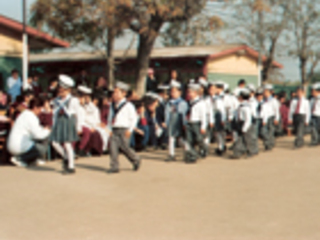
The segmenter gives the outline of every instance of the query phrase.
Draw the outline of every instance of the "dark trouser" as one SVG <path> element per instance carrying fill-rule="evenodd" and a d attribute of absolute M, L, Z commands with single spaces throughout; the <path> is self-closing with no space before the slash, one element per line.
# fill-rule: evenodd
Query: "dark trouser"
<path fill-rule="evenodd" d="M 18 156 L 20 160 L 28 164 L 30 164 L 38 159 L 45 159 L 46 153 L 48 148 L 48 144 L 47 141 L 42 141 L 44 142 L 36 142 L 32 148 L 27 152 L 19 156 Z"/>
<path fill-rule="evenodd" d="M 265 125 L 263 125 L 263 123 L 262 119 L 258 119 L 257 121 L 258 133 L 259 138 L 261 138 L 263 142 L 265 149 L 272 149 L 272 144 L 270 138 L 270 133 L 268 131 L 268 123 Z"/>
<path fill-rule="evenodd" d="M 201 151 L 206 150 L 206 146 L 204 143 L 204 137 L 201 133 L 201 123 L 188 123 L 186 126 L 186 141 L 189 146 L 190 149 L 187 152 L 186 159 L 184 160 L 189 161 L 196 161 L 197 157 L 198 159 L 198 154 L 195 149 L 195 145 L 198 145 Z"/>
<path fill-rule="evenodd" d="M 316 145 L 318 145 L 320 143 L 320 139 L 319 135 L 320 131 L 320 117 L 316 116 L 312 116 L 311 123 L 311 144 Z"/>
<path fill-rule="evenodd" d="M 275 145 L 275 127 L 274 120 L 275 122 L 275 117 L 270 117 L 267 124 L 267 131 L 269 135 L 270 147 L 271 147 L 270 149 L 274 147 Z"/>
<path fill-rule="evenodd" d="M 141 160 L 140 159 L 136 154 L 129 146 L 129 139 L 125 137 L 125 132 L 126 134 L 127 129 L 123 128 L 114 128 L 112 131 L 112 135 L 110 139 L 110 150 L 111 164 L 111 168 L 117 170 L 119 167 L 118 156 L 120 151 L 127 157 L 129 161 L 133 163 L 133 164 L 136 163 Z"/>
<path fill-rule="evenodd" d="M 239 157 L 244 154 L 254 155 L 258 153 L 258 152 L 255 141 L 256 141 L 256 137 L 254 135 L 256 134 L 254 126 L 255 125 L 251 125 L 247 132 L 243 133 L 242 130 L 243 123 L 239 123 L 238 137 L 234 145 L 233 150 L 234 156 Z"/>
<path fill-rule="evenodd" d="M 141 148 L 145 148 L 147 146 L 149 139 L 149 126 L 140 125 L 139 127 L 138 125 L 138 129 L 142 130 L 144 133 L 144 135 L 143 136 L 138 134 L 134 132 L 132 134 L 131 138 L 131 142 L 130 144 L 132 148 L 136 148 L 138 144 Z"/>
<path fill-rule="evenodd" d="M 306 116 L 303 114 L 295 114 L 293 117 L 293 125 L 295 130 L 296 136 L 296 138 L 294 144 L 297 147 L 302 147 L 304 144 L 305 125 L 305 120 Z"/>

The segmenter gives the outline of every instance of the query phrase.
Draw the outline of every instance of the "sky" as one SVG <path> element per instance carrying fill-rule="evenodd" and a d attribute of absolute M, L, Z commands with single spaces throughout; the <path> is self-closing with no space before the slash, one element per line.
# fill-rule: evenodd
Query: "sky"
<path fill-rule="evenodd" d="M 22 20 L 22 0 L 0 0 L 0 14 L 14 19 L 20 21 Z M 284 74 L 286 80 L 295 81 L 299 79 L 299 65 L 297 60 L 289 57 L 284 57 L 277 59 L 280 63 L 284 65 L 284 69 L 282 70 L 283 76 Z M 126 34 L 125 37 L 116 41 L 116 49 L 122 49 L 127 48 L 132 38 L 132 34 Z M 215 10 L 221 14 L 223 11 L 223 9 L 219 9 L 219 6 L 215 4 L 210 4 L 209 10 L 211 11 Z M 30 9 L 31 4 L 37 0 L 27 0 L 27 8 Z M 160 41 L 157 40 L 156 47 L 160 47 L 161 45 Z"/>

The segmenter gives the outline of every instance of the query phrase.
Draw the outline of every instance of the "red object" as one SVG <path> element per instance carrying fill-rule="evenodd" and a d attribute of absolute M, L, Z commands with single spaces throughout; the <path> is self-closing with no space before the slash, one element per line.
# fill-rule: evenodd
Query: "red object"
<path fill-rule="evenodd" d="M 301 100 L 299 97 L 296 107 L 295 112 L 295 114 L 299 114 L 300 110 Z"/>
<path fill-rule="evenodd" d="M 146 126 L 147 124 L 147 119 L 144 117 L 145 118 L 141 118 L 140 121 L 141 125 Z"/>
<path fill-rule="evenodd" d="M 40 123 L 43 126 L 48 127 L 52 127 L 53 123 L 53 114 L 51 113 L 41 113 L 39 117 Z"/>
<path fill-rule="evenodd" d="M 289 109 L 286 104 L 283 103 L 280 107 L 280 111 L 282 122 L 282 126 L 285 131 L 287 129 L 289 124 L 288 123 L 288 119 Z"/>

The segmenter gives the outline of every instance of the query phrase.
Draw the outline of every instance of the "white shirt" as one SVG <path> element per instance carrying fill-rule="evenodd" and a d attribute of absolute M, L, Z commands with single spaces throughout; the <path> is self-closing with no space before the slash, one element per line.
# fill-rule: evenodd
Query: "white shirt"
<path fill-rule="evenodd" d="M 206 113 L 207 117 L 206 120 L 207 118 L 207 123 L 212 124 L 214 124 L 214 117 L 213 113 L 214 109 L 213 101 L 211 100 L 211 96 L 206 97 L 203 101 L 205 102 Z"/>
<path fill-rule="evenodd" d="M 222 95 L 218 95 L 213 98 L 214 102 L 214 107 L 215 111 L 217 111 L 221 113 L 221 121 L 224 122 L 226 121 L 226 110 L 223 98 L 225 97 Z"/>
<path fill-rule="evenodd" d="M 262 119 L 263 123 L 266 124 L 267 124 L 268 121 L 271 116 L 271 112 L 270 105 L 263 101 L 261 103 L 257 102 L 257 108 L 256 115 L 257 119 Z M 259 113 L 259 105 L 261 105 L 261 109 Z"/>
<path fill-rule="evenodd" d="M 206 105 L 204 101 L 198 97 L 197 98 L 190 102 L 190 110 L 189 108 L 190 113 L 190 117 L 188 121 L 192 123 L 199 122 L 201 122 L 201 128 L 202 130 L 206 130 L 207 126 L 207 117 L 206 113 L 207 113 L 206 109 Z"/>
<path fill-rule="evenodd" d="M 114 128 L 127 128 L 131 133 L 136 126 L 138 121 L 138 116 L 135 109 L 134 105 L 130 102 L 126 101 L 126 99 L 124 99 L 118 103 L 117 106 L 117 107 L 122 105 L 125 101 L 126 102 L 125 104 L 120 110 L 117 114 L 114 119 L 114 121 L 111 126 Z"/>
<path fill-rule="evenodd" d="M 252 111 L 250 106 L 248 102 L 247 101 L 243 101 L 240 105 L 238 111 L 238 116 L 237 118 L 238 120 L 243 122 L 242 132 L 245 133 L 248 131 L 252 124 Z"/>
<path fill-rule="evenodd" d="M 311 115 L 313 116 L 320 117 L 320 96 L 319 96 L 315 98 L 312 98 L 310 103 Z"/>
<path fill-rule="evenodd" d="M 251 97 L 248 102 L 250 107 L 252 111 L 252 114 L 253 118 L 257 118 L 257 110 L 258 104 L 257 100 L 253 97 Z"/>
<path fill-rule="evenodd" d="M 49 135 L 50 131 L 41 127 L 39 119 L 32 111 L 28 110 L 24 110 L 18 117 L 13 126 L 10 133 L 7 145 L 9 152 L 13 155 L 20 155 L 25 153 L 29 151 L 33 146 L 36 140 L 42 140 L 46 139 Z"/>
<path fill-rule="evenodd" d="M 85 116 L 84 120 L 86 125 L 90 127 L 91 129 L 95 129 L 99 126 L 101 122 L 99 109 L 91 102 L 89 104 L 85 105 Z"/>
<path fill-rule="evenodd" d="M 55 123 L 55 119 L 56 119 L 60 109 L 59 105 L 63 106 L 62 108 L 67 115 L 70 116 L 72 115 L 79 116 L 79 112 L 78 112 L 80 108 L 80 104 L 78 99 L 69 94 L 65 99 L 57 98 L 52 102 L 53 104 L 53 123 Z M 66 103 L 68 100 L 69 102 L 68 106 L 67 106 L 63 103 Z"/>
<path fill-rule="evenodd" d="M 298 110 L 297 114 L 301 114 L 306 115 L 305 122 L 307 125 L 310 121 L 310 111 L 311 113 L 309 101 L 305 98 L 304 97 L 300 99 L 300 106 Z M 299 100 L 299 99 L 293 99 L 291 102 L 289 112 L 289 121 L 292 121 L 294 113 L 295 115 L 296 113 L 297 108 Z"/>
<path fill-rule="evenodd" d="M 270 105 L 271 117 L 275 117 L 275 121 L 279 121 L 280 119 L 280 104 L 277 99 L 273 98 L 275 97 L 270 97 L 270 98 L 266 100 L 267 104 L 269 104 Z"/>

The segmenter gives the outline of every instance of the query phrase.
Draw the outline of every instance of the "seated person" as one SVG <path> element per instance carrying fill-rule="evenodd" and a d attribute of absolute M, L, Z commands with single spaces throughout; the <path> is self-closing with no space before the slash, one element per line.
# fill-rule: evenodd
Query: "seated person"
<path fill-rule="evenodd" d="M 8 101 L 7 96 L 4 92 L 0 90 L 0 110 L 4 110 L 7 109 L 7 105 Z"/>
<path fill-rule="evenodd" d="M 52 109 L 50 104 L 50 100 L 49 98 L 45 98 L 43 99 L 44 103 L 44 106 L 39 116 L 40 121 L 41 125 L 45 127 L 49 127 L 51 128 L 53 124 L 53 114 Z"/>
<path fill-rule="evenodd" d="M 17 166 L 22 167 L 26 167 L 30 164 L 35 162 L 39 164 L 43 164 L 43 161 L 40 159 L 44 159 L 48 146 L 46 143 L 50 133 L 50 129 L 41 127 L 40 122 L 38 116 L 41 112 L 43 105 L 43 101 L 39 99 L 33 99 L 30 103 L 30 108 L 21 113 L 15 122 L 10 132 L 8 141 L 7 146 L 8 150 L 12 155 L 11 162 Z"/>
<path fill-rule="evenodd" d="M 137 150 L 144 150 L 147 146 L 149 139 L 149 130 L 146 115 L 145 107 L 142 101 L 138 101 L 133 103 L 136 107 L 138 118 L 138 123 L 135 129 L 133 130 L 131 138 L 131 147 Z"/>

